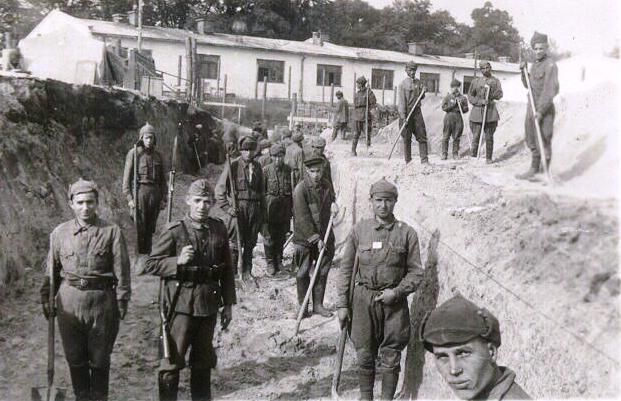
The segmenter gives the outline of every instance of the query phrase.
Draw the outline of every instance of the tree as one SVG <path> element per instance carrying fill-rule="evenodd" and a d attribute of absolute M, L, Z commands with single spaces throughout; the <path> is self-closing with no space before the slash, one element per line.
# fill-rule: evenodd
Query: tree
<path fill-rule="evenodd" d="M 17 0 L 3 0 L 0 3 L 0 33 L 5 32 L 12 32 L 14 29 L 18 20 L 19 13 L 18 10 L 18 4 Z"/>
<path fill-rule="evenodd" d="M 508 12 L 494 8 L 491 2 L 487 1 L 482 8 L 474 9 L 471 14 L 474 23 L 471 40 L 472 48 L 481 47 L 477 49 L 481 57 L 485 59 L 494 59 L 500 56 L 510 56 L 513 60 L 517 60 L 520 44 L 522 40 L 517 30 L 513 25 L 513 21 Z"/>

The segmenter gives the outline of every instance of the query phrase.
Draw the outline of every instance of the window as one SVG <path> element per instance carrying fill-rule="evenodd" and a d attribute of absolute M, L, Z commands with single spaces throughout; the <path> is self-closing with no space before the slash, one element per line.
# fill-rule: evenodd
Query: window
<path fill-rule="evenodd" d="M 372 77 L 371 89 L 380 89 L 393 90 L 393 82 L 394 72 L 393 70 L 377 69 L 372 69 L 372 74 L 371 79 Z"/>
<path fill-rule="evenodd" d="M 340 87 L 341 83 L 342 67 L 334 65 L 327 65 L 317 64 L 317 86 L 322 86 L 324 82 L 324 71 L 325 73 L 325 86 L 330 86 L 333 84 Z"/>
<path fill-rule="evenodd" d="M 471 84 L 474 79 L 474 76 L 464 76 L 463 79 L 463 89 L 462 93 L 467 94 L 469 90 Z"/>
<path fill-rule="evenodd" d="M 198 54 L 198 69 L 199 77 L 203 79 L 218 79 L 219 75 L 220 56 L 214 55 Z"/>
<path fill-rule="evenodd" d="M 266 76 L 268 82 L 277 83 L 284 83 L 284 61 L 274 60 L 267 60 L 257 59 L 258 71 L 258 81 L 263 82 Z"/>
<path fill-rule="evenodd" d="M 427 92 L 432 93 L 438 93 L 439 91 L 439 84 L 440 76 L 439 74 L 429 73 L 420 73 L 420 79 L 427 89 Z"/>

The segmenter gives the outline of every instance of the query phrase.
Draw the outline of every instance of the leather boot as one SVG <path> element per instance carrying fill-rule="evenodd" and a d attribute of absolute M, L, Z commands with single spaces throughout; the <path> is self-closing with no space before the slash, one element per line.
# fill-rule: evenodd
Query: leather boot
<path fill-rule="evenodd" d="M 179 379 L 179 371 L 164 371 L 158 373 L 158 379 L 159 401 L 176 401 L 177 399 Z"/>
<path fill-rule="evenodd" d="M 315 284 L 313 288 L 313 313 L 319 315 L 323 317 L 332 317 L 333 313 L 327 310 L 323 305 L 323 301 L 325 294 L 326 285 L 327 277 L 320 276 Z"/>
<path fill-rule="evenodd" d="M 356 150 L 358 142 L 359 139 L 356 137 L 355 136 L 352 140 L 351 155 L 353 156 L 357 156 L 357 154 Z"/>
<path fill-rule="evenodd" d="M 70 374 L 75 397 L 76 397 L 76 401 L 90 401 L 90 370 L 88 366 L 72 367 L 70 365 Z"/>
<path fill-rule="evenodd" d="M 492 161 L 493 151 L 493 144 L 494 146 L 493 140 L 486 140 L 485 145 L 486 143 L 486 163 L 490 164 L 494 161 Z"/>
<path fill-rule="evenodd" d="M 91 401 L 108 401 L 109 374 L 109 367 L 104 368 L 91 368 Z"/>
<path fill-rule="evenodd" d="M 427 142 L 420 142 L 419 145 L 419 151 L 421 162 L 421 164 L 427 164 L 428 162 L 428 146 Z"/>
<path fill-rule="evenodd" d="M 364 369 L 360 368 L 358 372 L 359 385 L 360 389 L 360 401 L 369 401 L 373 400 L 373 392 L 375 377 L 375 370 L 371 369 Z"/>
<path fill-rule="evenodd" d="M 191 386 L 191 397 L 193 401 L 211 401 L 211 385 L 210 381 L 211 377 L 211 369 L 191 369 L 190 388 Z"/>
<path fill-rule="evenodd" d="M 233 265 L 235 272 L 236 277 L 240 272 L 238 272 L 238 263 L 239 253 L 236 249 L 232 248 L 230 248 L 231 258 L 231 262 Z"/>
<path fill-rule="evenodd" d="M 453 159 L 459 159 L 460 141 L 460 139 L 455 139 L 454 141 L 453 139 L 452 150 L 452 155 Z"/>
<path fill-rule="evenodd" d="M 540 158 L 537 156 L 533 155 L 531 161 L 531 165 L 528 171 L 524 173 L 514 176 L 518 179 L 529 179 L 536 175 L 538 173 L 540 164 Z"/>
<path fill-rule="evenodd" d="M 307 277 L 301 278 L 296 278 L 298 302 L 300 306 L 303 304 L 306 293 L 308 290 L 308 288 L 311 280 Z M 309 317 L 313 314 L 309 312 L 308 309 L 304 311 L 303 318 Z M 297 316 L 297 310 L 296 312 L 296 318 Z"/>
<path fill-rule="evenodd" d="M 266 272 L 269 276 L 273 276 L 276 272 L 276 268 L 275 264 L 274 253 L 272 247 L 273 246 L 264 245 L 264 250 L 266 262 Z"/>
<path fill-rule="evenodd" d="M 391 371 L 389 372 L 384 372 L 382 375 L 382 389 L 381 394 L 382 392 L 381 400 L 393 400 L 396 390 L 398 382 L 399 372 L 397 371 Z"/>
<path fill-rule="evenodd" d="M 404 158 L 407 165 L 411 160 L 411 139 L 410 137 L 409 141 L 407 136 L 402 136 L 403 143 Z"/>
<path fill-rule="evenodd" d="M 441 153 L 442 151 L 441 159 L 443 160 L 447 160 L 448 156 L 448 148 L 449 146 L 448 139 L 444 140 L 443 138 L 442 142 L 442 146 Z M 421 159 L 422 161 L 422 158 Z"/>

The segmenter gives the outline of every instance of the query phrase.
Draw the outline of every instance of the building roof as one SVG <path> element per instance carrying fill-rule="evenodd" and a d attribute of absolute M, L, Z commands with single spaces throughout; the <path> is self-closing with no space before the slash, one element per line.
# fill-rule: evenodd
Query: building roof
<path fill-rule="evenodd" d="M 187 37 L 194 37 L 198 43 L 212 46 L 242 48 L 271 51 L 277 51 L 305 55 L 322 56 L 367 61 L 405 63 L 413 60 L 420 65 L 430 65 L 451 68 L 473 68 L 473 59 L 446 56 L 424 55 L 415 55 L 401 52 L 375 49 L 350 47 L 335 44 L 324 41 L 322 45 L 313 44 L 312 39 L 300 41 L 266 38 L 253 36 L 219 33 L 200 34 L 187 30 L 150 26 L 143 26 L 142 35 L 143 39 L 159 41 L 178 42 L 184 42 Z M 88 28 L 93 34 L 111 37 L 138 37 L 138 28 L 125 22 L 118 22 L 73 18 L 79 24 Z M 492 66 L 493 70 L 518 73 L 519 69 L 517 64 L 493 61 Z M 55 10 L 50 13 L 63 13 Z"/>

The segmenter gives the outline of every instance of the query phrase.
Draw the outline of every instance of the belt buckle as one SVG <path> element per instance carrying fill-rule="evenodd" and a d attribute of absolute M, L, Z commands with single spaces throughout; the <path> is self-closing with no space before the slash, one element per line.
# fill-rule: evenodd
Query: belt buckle
<path fill-rule="evenodd" d="M 79 283 L 80 289 L 84 289 L 87 288 L 88 284 L 88 281 L 81 277 Z"/>

